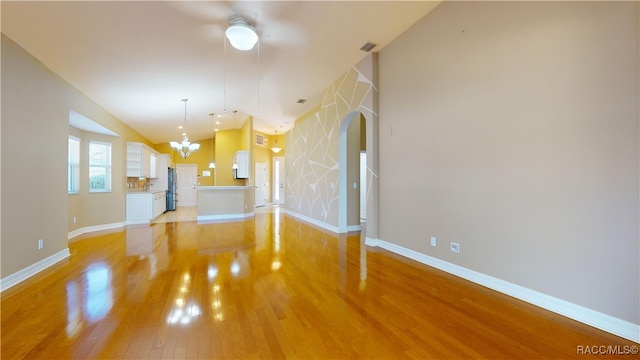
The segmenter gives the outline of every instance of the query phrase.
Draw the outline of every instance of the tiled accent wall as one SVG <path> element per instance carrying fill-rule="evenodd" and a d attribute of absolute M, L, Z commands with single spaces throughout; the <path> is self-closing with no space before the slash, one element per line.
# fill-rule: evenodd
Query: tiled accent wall
<path fill-rule="evenodd" d="M 370 127 L 377 127 L 377 115 L 375 111 L 377 91 L 372 80 L 373 72 L 372 59 L 369 57 L 332 83 L 322 94 L 320 110 L 306 118 L 298 120 L 286 138 L 287 147 L 286 160 L 286 210 L 304 216 L 337 229 L 338 223 L 338 190 L 339 173 L 338 169 L 339 133 L 341 123 L 349 113 L 357 111 L 363 114 L 367 122 L 367 134 L 372 133 Z M 368 190 L 370 181 L 377 179 L 376 171 L 368 166 Z M 377 141 L 370 141 L 368 136 L 367 141 L 367 152 L 377 147 Z M 377 155 L 368 164 L 377 164 Z"/>

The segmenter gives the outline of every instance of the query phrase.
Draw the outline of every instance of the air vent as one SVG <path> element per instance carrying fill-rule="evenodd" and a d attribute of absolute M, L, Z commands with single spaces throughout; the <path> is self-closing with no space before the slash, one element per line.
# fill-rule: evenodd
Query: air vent
<path fill-rule="evenodd" d="M 298 99 L 297 102 L 298 104 L 302 104 L 306 102 L 308 100 L 304 99 Z"/>
<path fill-rule="evenodd" d="M 256 145 L 265 146 L 265 137 L 261 134 L 257 133 L 256 136 Z"/>
<path fill-rule="evenodd" d="M 370 52 L 373 48 L 377 46 L 378 45 L 371 42 L 367 42 L 359 49 L 366 52 Z"/>

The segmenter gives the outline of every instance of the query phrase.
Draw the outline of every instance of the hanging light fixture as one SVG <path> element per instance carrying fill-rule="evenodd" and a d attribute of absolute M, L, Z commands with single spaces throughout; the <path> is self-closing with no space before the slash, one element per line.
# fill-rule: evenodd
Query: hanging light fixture
<path fill-rule="evenodd" d="M 238 169 L 239 167 L 236 161 L 236 159 L 234 156 L 234 161 L 232 167 L 233 172 L 234 170 L 234 179 L 235 177 L 235 173 Z M 237 125 L 237 110 L 235 110 L 233 111 L 234 115 L 234 125 Z"/>
<path fill-rule="evenodd" d="M 275 132 L 275 145 L 270 149 L 274 152 L 272 153 L 279 153 L 282 149 L 282 148 L 278 146 L 278 144 L 277 129 Z"/>
<path fill-rule="evenodd" d="M 248 21 L 241 17 L 235 16 L 229 20 L 230 25 L 225 32 L 227 38 L 233 47 L 242 51 L 247 51 L 252 49 L 258 40 L 258 36 L 253 27 L 250 25 Z"/>
<path fill-rule="evenodd" d="M 186 131 L 186 121 L 187 103 L 188 99 L 181 99 L 185 104 L 184 128 L 184 132 L 182 134 L 182 142 L 170 141 L 171 147 L 179 153 L 184 160 L 193 152 L 198 150 L 201 144 L 194 143 L 190 143 Z"/>
<path fill-rule="evenodd" d="M 215 169 L 215 166 L 213 152 L 213 139 L 215 134 L 214 125 L 214 113 L 211 113 L 210 115 L 212 119 L 212 129 L 211 148 L 211 159 L 208 167 L 211 169 Z"/>

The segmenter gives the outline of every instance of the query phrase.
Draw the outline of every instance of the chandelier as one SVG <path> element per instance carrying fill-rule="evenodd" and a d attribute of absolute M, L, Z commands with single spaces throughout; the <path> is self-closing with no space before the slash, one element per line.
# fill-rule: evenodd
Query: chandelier
<path fill-rule="evenodd" d="M 185 104 L 184 128 L 184 132 L 182 134 L 182 142 L 170 141 L 170 146 L 180 154 L 183 159 L 187 159 L 188 156 L 193 152 L 199 149 L 200 144 L 194 143 L 190 143 L 186 131 L 186 123 L 187 103 L 188 99 L 181 99 Z"/>

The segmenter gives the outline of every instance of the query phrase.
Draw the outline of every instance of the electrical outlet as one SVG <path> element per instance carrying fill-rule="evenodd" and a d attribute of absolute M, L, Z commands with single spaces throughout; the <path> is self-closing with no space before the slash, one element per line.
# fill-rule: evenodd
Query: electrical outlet
<path fill-rule="evenodd" d="M 77 219 L 74 215 L 73 220 L 74 225 L 76 222 L 77 224 Z"/>
<path fill-rule="evenodd" d="M 38 248 L 38 250 L 42 250 L 44 246 L 44 241 L 43 239 L 39 239 L 37 244 Z"/>
<path fill-rule="evenodd" d="M 435 247 L 437 245 L 437 241 L 436 237 L 432 237 L 431 236 L 430 241 L 431 246 Z"/>
<path fill-rule="evenodd" d="M 452 252 L 459 253 L 460 253 L 460 245 L 459 243 L 451 242 L 450 244 L 450 248 Z"/>

